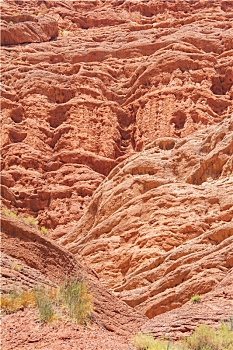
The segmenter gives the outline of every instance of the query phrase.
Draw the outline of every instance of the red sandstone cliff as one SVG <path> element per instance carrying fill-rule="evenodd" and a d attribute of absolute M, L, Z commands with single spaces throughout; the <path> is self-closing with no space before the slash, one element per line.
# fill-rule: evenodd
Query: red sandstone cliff
<path fill-rule="evenodd" d="M 102 283 L 113 290 L 116 295 L 151 318 L 155 316 L 154 323 L 144 327 L 157 334 L 154 329 L 170 317 L 158 318 L 161 313 L 183 310 L 184 324 L 188 299 L 195 293 L 205 294 L 209 301 L 227 277 L 225 288 L 230 290 L 232 281 L 229 277 L 233 264 L 232 252 L 233 184 L 232 172 L 233 136 L 232 106 L 233 56 L 232 26 L 233 4 L 231 0 L 165 1 L 161 0 L 139 1 L 128 0 L 36 1 L 6 1 L 1 2 L 2 78 L 2 195 L 3 205 L 21 215 L 33 215 L 49 230 L 49 234 L 97 272 Z M 228 317 L 229 300 L 225 297 L 227 306 L 217 319 Z M 206 321 L 211 322 L 214 316 L 210 313 Z M 186 319 L 190 325 L 183 332 L 192 329 L 193 325 Z"/>

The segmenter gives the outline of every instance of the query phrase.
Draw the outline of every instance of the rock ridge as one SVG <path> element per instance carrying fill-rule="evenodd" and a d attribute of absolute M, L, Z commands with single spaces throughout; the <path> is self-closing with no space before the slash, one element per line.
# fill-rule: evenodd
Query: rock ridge
<path fill-rule="evenodd" d="M 232 246 L 233 228 L 233 180 L 232 176 L 233 152 L 233 119 L 229 118 L 220 123 L 181 139 L 160 138 L 148 145 L 147 149 L 126 159 L 113 169 L 94 194 L 88 208 L 80 220 L 71 231 L 59 239 L 59 243 L 65 245 L 72 253 L 83 257 L 87 264 L 93 268 L 99 276 L 101 281 L 131 306 L 138 308 L 150 318 L 183 305 L 194 294 L 204 294 L 213 289 L 216 284 L 222 280 L 233 264 Z"/>

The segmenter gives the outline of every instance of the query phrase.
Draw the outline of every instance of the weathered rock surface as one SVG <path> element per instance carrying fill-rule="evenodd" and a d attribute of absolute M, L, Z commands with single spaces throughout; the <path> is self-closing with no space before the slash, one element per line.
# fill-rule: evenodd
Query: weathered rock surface
<path fill-rule="evenodd" d="M 52 236 L 96 271 L 102 283 L 113 290 L 116 295 L 148 316 L 155 322 L 146 325 L 155 335 L 161 313 L 167 315 L 184 306 L 184 316 L 189 306 L 188 301 L 194 293 L 210 295 L 226 277 L 232 267 L 233 199 L 232 155 L 233 151 L 233 84 L 232 0 L 165 1 L 161 0 L 122 0 L 40 1 L 1 1 L 2 13 L 2 113 L 3 117 L 2 140 L 2 197 L 4 205 L 20 215 L 32 215 L 38 218 L 40 226 L 45 225 Z M 34 272 L 26 263 L 24 277 L 11 281 L 28 285 L 36 280 L 53 281 L 43 265 L 37 265 Z M 12 255 L 14 236 L 3 256 L 4 264 L 10 266 L 13 259 L 21 259 L 21 255 Z M 50 274 L 60 268 L 53 262 Z M 224 306 L 221 317 L 229 317 Z M 186 318 L 190 330 L 194 324 Z M 119 312 L 119 318 L 128 310 Z M 111 328 L 116 329 L 118 320 Z M 113 315 L 109 313 L 108 324 Z M 36 260 L 37 252 L 31 258 Z M 211 324 L 211 313 L 208 319 Z"/>
<path fill-rule="evenodd" d="M 220 283 L 210 292 L 202 296 L 200 302 L 193 304 L 188 302 L 181 307 L 158 316 L 147 322 L 142 328 L 143 332 L 152 334 L 156 337 L 164 335 L 168 338 L 176 339 L 189 334 L 195 329 L 197 325 L 204 324 L 209 325 L 207 326 L 218 328 L 221 323 L 223 322 L 232 328 L 233 293 L 233 270 L 231 269 Z"/>
<path fill-rule="evenodd" d="M 68 234 L 60 238 L 59 242 L 67 247 L 73 254 L 81 255 L 85 262 L 95 270 L 103 283 L 130 305 L 144 312 L 149 318 L 181 306 L 194 294 L 203 294 L 212 290 L 226 275 L 233 264 L 233 118 L 228 118 L 221 123 L 182 139 L 168 138 L 160 138 L 148 145 L 146 150 L 125 160 L 112 171 L 94 194 L 88 209 L 79 222 Z"/>
<path fill-rule="evenodd" d="M 40 18 L 36 19 L 32 16 L 28 14 L 16 14 L 15 16 L 9 15 L 4 14 L 1 18 L 1 45 L 12 45 L 28 43 L 48 41 L 54 39 L 58 36 L 58 26 L 56 21 L 49 18 Z"/>
<path fill-rule="evenodd" d="M 3 214 L 2 218 L 1 235 L 2 264 L 1 273 L 1 292 L 6 293 L 16 288 L 31 288 L 37 285 L 57 285 L 61 283 L 69 276 L 75 276 L 79 279 L 85 279 L 89 287 L 90 292 L 93 296 L 94 306 L 93 318 L 94 322 L 103 328 L 124 335 L 130 335 L 143 324 L 146 322 L 146 318 L 139 312 L 131 308 L 123 302 L 115 297 L 102 286 L 93 272 L 88 268 L 84 266 L 76 260 L 72 254 L 60 247 L 53 241 L 43 236 L 36 230 L 22 222 L 18 219 L 12 218 Z"/>
<path fill-rule="evenodd" d="M 231 1 L 149 1 L 80 1 L 76 2 L 52 1 L 2 1 L 2 20 L 8 23 L 7 27 L 22 40 L 17 26 L 28 25 L 33 26 L 33 34 L 39 40 L 31 38 L 26 41 L 46 41 L 2 48 L 2 71 L 3 89 L 2 93 L 3 131 L 3 173 L 7 188 L 3 193 L 6 205 L 15 209 L 20 213 L 29 213 L 37 217 L 42 225 L 48 227 L 55 237 L 62 236 L 69 228 L 70 221 L 78 221 L 90 201 L 91 195 L 103 180 L 122 158 L 142 149 L 149 143 L 159 137 L 184 137 L 195 131 L 220 121 L 229 116 L 232 111 L 232 24 L 230 20 L 232 15 Z M 50 26 L 60 28 L 57 40 L 42 37 L 40 23 L 48 20 L 50 24 L 43 27 L 52 37 L 56 35 L 50 32 Z M 25 28 L 23 35 L 29 35 Z"/>

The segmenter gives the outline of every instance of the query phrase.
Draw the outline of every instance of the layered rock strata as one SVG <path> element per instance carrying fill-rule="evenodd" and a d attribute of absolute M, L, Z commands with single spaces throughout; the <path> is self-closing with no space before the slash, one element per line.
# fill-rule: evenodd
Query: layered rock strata
<path fill-rule="evenodd" d="M 194 294 L 203 294 L 208 292 L 223 279 L 233 265 L 233 142 L 233 119 L 229 118 L 217 126 L 213 126 L 180 140 L 173 138 L 159 138 L 140 153 L 129 158 L 114 168 L 95 193 L 88 208 L 77 225 L 66 235 L 58 240 L 73 253 L 83 258 L 88 265 L 95 269 L 102 282 L 130 305 L 142 311 L 150 318 L 180 306 Z"/>
<path fill-rule="evenodd" d="M 141 150 L 149 143 L 159 137 L 184 137 L 195 131 L 220 121 L 229 116 L 232 111 L 232 43 L 231 2 L 227 1 L 155 1 L 131 1 L 81 1 L 77 2 L 55 1 L 5 1 L 1 3 L 2 10 L 3 30 L 7 29 L 3 35 L 2 62 L 3 89 L 2 93 L 3 129 L 3 183 L 6 187 L 3 192 L 4 204 L 20 213 L 31 213 L 58 238 L 68 231 L 71 220 L 78 221 L 90 201 L 91 195 L 109 173 L 124 157 Z M 22 33 L 33 37 L 21 40 Z M 17 46 L 15 38 L 26 44 Z M 40 22 L 50 21 L 42 28 Z M 30 34 L 24 27 L 31 28 Z"/>
<path fill-rule="evenodd" d="M 191 303 L 190 301 L 178 308 L 155 317 L 142 326 L 142 331 L 146 333 L 151 333 L 156 337 L 160 337 L 164 335 L 169 339 L 178 339 L 189 334 L 196 329 L 197 325 L 205 324 L 211 327 L 217 328 L 223 323 L 232 329 L 233 292 L 233 271 L 231 268 L 222 281 L 215 286 L 211 291 L 201 297 L 200 301 L 197 303 Z"/>
<path fill-rule="evenodd" d="M 39 225 L 48 227 L 51 236 L 94 269 L 102 282 L 118 296 L 154 320 L 144 328 L 157 335 L 155 328 L 159 327 L 158 318 L 164 312 L 164 325 L 168 314 L 182 307 L 187 316 L 188 301 L 194 293 L 206 294 L 206 301 L 228 276 L 232 267 L 232 253 L 233 181 L 232 177 L 233 131 L 232 111 L 233 82 L 232 0 L 201 1 L 126 0 L 38 1 L 1 1 L 2 23 L 2 137 L 2 199 L 5 206 L 21 216 L 34 215 L 39 221 Z M 35 272 L 29 264 L 17 278 L 17 270 L 11 283 L 30 285 L 37 280 L 46 283 L 55 283 L 43 264 L 36 265 Z M 3 261 L 7 268 L 10 282 L 9 268 L 15 259 L 23 259 L 14 247 L 14 241 L 18 243 L 18 238 L 14 235 L 9 239 L 5 236 L 6 241 Z M 218 319 L 230 316 L 224 305 L 222 315 Z M 194 323 L 187 319 L 188 332 Z M 36 261 L 38 250 L 31 258 Z"/>

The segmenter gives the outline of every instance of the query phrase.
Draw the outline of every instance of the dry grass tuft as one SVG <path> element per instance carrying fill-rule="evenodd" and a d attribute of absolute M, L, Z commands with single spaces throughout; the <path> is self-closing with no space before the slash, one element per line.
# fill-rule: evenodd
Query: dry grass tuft
<path fill-rule="evenodd" d="M 87 284 L 83 281 L 80 282 L 75 279 L 73 279 L 64 282 L 59 291 L 59 297 L 62 304 L 66 307 L 69 314 L 72 319 L 76 322 L 80 324 L 86 324 L 88 321 L 91 313 L 93 309 L 93 305 L 92 300 L 93 300 L 92 295 L 88 293 Z"/>
<path fill-rule="evenodd" d="M 86 283 L 83 281 L 79 281 L 75 279 L 73 279 L 64 282 L 61 287 L 55 288 L 49 287 L 51 288 L 38 287 L 30 291 L 13 291 L 7 295 L 1 296 L 0 303 L 1 309 L 6 313 L 13 313 L 20 309 L 28 307 L 37 307 L 39 311 L 39 317 L 41 322 L 46 323 L 51 322 L 60 317 L 59 315 L 67 316 L 77 323 L 86 325 L 89 320 L 93 308 L 92 295 L 88 293 L 88 289 Z"/>
<path fill-rule="evenodd" d="M 20 309 L 27 307 L 35 307 L 36 305 L 36 296 L 35 291 L 17 291 L 13 290 L 10 294 L 5 296 L 1 296 L 0 303 L 0 307 L 7 313 L 11 313 L 15 312 Z"/>

